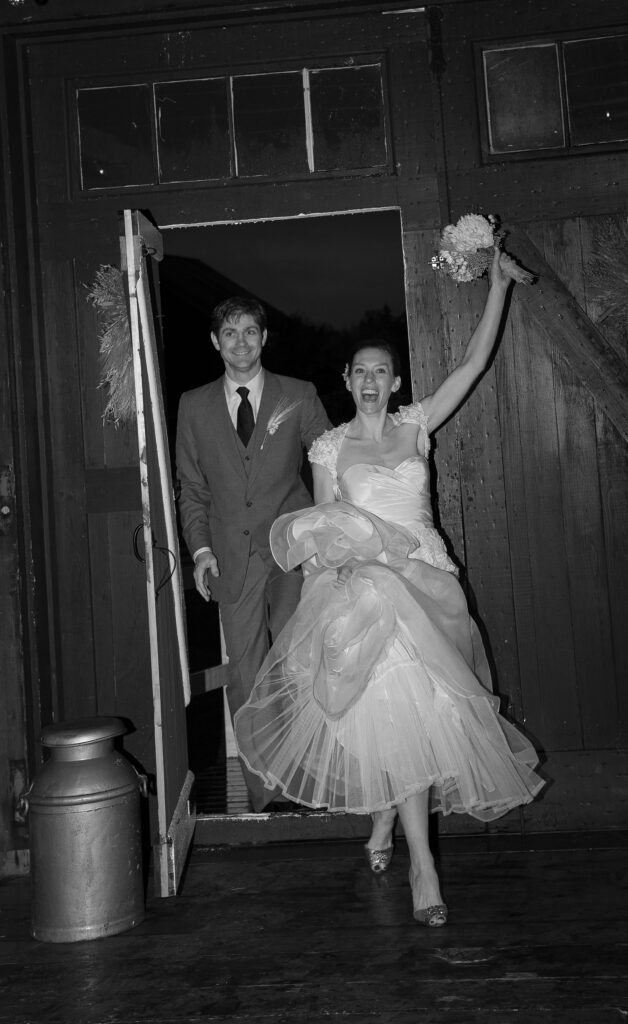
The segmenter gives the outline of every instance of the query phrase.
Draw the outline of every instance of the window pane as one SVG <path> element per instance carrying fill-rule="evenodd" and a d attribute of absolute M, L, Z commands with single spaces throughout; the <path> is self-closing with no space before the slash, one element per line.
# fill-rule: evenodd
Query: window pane
<path fill-rule="evenodd" d="M 312 71 L 310 77 L 311 102 L 314 144 L 314 170 L 343 170 L 386 166 L 387 160 L 382 80 L 380 65 L 372 66 Z"/>
<path fill-rule="evenodd" d="M 157 117 L 157 132 L 160 178 L 163 182 L 221 178 L 230 176 L 230 164 L 229 129 L 226 78 L 162 83 L 155 86 Z"/>
<path fill-rule="evenodd" d="M 243 76 L 233 78 L 233 93 L 237 170 L 239 176 L 276 176 L 281 177 L 308 172 L 302 75 L 299 71 L 279 74 Z"/>
<path fill-rule="evenodd" d="M 484 51 L 485 80 L 490 149 L 491 153 L 502 153 L 562 147 L 565 141 L 562 116 L 557 54 L 556 47 L 552 44 Z"/>
<path fill-rule="evenodd" d="M 153 183 L 155 179 L 151 138 L 151 101 L 149 85 L 127 86 L 77 90 L 79 125 L 80 155 L 83 188 L 88 189 L 127 186 Z"/>
<path fill-rule="evenodd" d="M 565 67 L 571 139 L 572 145 L 580 145 L 628 140 L 628 35 L 564 43 Z"/>

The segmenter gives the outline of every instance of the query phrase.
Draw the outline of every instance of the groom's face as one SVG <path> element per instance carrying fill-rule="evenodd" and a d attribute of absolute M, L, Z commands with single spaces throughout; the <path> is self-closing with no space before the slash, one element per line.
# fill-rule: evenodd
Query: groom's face
<path fill-rule="evenodd" d="M 256 320 L 249 314 L 243 314 L 231 320 L 223 322 L 217 336 L 213 331 L 211 335 L 213 345 L 220 353 L 224 362 L 227 376 L 242 383 L 253 378 L 259 371 L 261 364 L 261 353 L 267 337 L 267 330 L 261 330 Z"/>

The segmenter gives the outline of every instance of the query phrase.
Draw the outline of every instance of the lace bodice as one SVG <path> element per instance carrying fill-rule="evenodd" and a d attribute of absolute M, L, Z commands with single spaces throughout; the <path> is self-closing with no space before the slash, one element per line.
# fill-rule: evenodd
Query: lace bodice
<path fill-rule="evenodd" d="M 336 498 L 340 498 L 340 490 L 338 485 L 337 470 L 338 455 L 343 441 L 350 425 L 348 422 L 325 432 L 312 445 L 308 453 L 309 461 L 323 466 L 331 474 Z M 416 423 L 423 432 L 424 441 L 423 454 L 426 460 L 430 450 L 430 443 L 428 431 L 428 421 L 420 401 L 411 405 L 403 406 L 395 413 L 390 416 L 395 425 L 406 423 Z"/>
<path fill-rule="evenodd" d="M 447 571 L 457 573 L 457 569 L 448 556 L 443 540 L 433 525 L 428 458 L 430 448 L 427 419 L 420 402 L 401 407 L 392 417 L 396 424 L 407 422 L 417 423 L 423 432 L 424 452 L 407 458 L 394 469 L 366 464 L 355 464 L 349 467 L 339 480 L 337 473 L 338 454 L 349 426 L 348 422 L 326 432 L 314 442 L 309 453 L 310 462 L 321 465 L 329 472 L 333 482 L 334 495 L 337 500 L 346 500 L 371 512 L 387 522 L 400 524 L 417 538 L 418 547 L 414 556 Z"/>

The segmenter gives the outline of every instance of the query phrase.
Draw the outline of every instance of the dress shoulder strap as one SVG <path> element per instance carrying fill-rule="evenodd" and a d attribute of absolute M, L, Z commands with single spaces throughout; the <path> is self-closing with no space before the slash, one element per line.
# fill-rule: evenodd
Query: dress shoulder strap
<path fill-rule="evenodd" d="M 398 425 L 405 423 L 417 423 L 424 436 L 424 457 L 427 458 L 429 454 L 431 446 L 429 435 L 428 420 L 426 415 L 420 402 L 416 402 L 409 405 L 401 406 L 397 412 L 393 414 L 392 419 Z"/>
<path fill-rule="evenodd" d="M 350 424 L 345 423 L 322 434 L 314 441 L 308 453 L 309 462 L 323 466 L 330 473 L 335 489 L 337 488 L 337 463 L 339 451 L 343 440 Z"/>

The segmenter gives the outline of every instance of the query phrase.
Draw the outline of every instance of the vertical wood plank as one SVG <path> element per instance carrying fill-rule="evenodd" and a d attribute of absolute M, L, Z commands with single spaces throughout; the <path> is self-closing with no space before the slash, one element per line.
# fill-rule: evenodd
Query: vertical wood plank
<path fill-rule="evenodd" d="M 628 450 L 624 441 L 598 408 L 595 415 L 597 443 L 597 466 L 599 474 L 599 487 L 602 498 L 603 535 L 608 594 L 612 657 L 614 664 L 619 740 L 622 747 L 628 745 L 628 689 L 625 684 L 628 677 L 628 630 L 624 627 L 628 617 Z M 602 310 L 598 297 L 599 289 L 592 282 L 591 252 L 605 244 L 608 234 L 609 218 L 581 218 L 581 236 L 584 270 L 584 304 L 588 314 L 602 332 L 608 343 L 623 361 L 628 361 L 628 348 L 625 328 L 611 317 L 600 321 Z"/>
<path fill-rule="evenodd" d="M 609 346 L 624 364 L 628 362 L 628 334 L 625 326 L 612 317 L 605 315 L 607 311 L 600 297 L 600 284 L 595 256 L 595 252 L 608 251 L 610 230 L 613 226 L 618 228 L 626 223 L 626 214 L 610 217 L 580 217 L 580 230 L 583 259 L 583 298 L 581 303 L 592 321 L 602 332 Z M 621 261 L 622 256 L 618 254 Z"/>
<path fill-rule="evenodd" d="M 595 422 L 597 441 L 597 464 L 602 505 L 603 537 L 606 573 L 609 589 L 610 621 L 617 697 L 619 740 L 624 747 L 628 744 L 628 690 L 625 683 L 628 678 L 628 632 L 625 627 L 628 617 L 628 452 L 625 442 L 608 418 L 596 409 Z M 580 220 L 584 268 L 584 303 L 588 314 L 616 353 L 624 361 L 628 361 L 628 347 L 625 328 L 612 317 L 599 320 L 603 310 L 599 302 L 597 286 L 592 283 L 591 253 L 605 245 L 609 237 L 609 225 L 612 221 L 623 222 L 625 217 L 585 217 Z"/>
<path fill-rule="evenodd" d="M 42 266 L 43 316 L 46 332 L 45 338 L 47 391 L 46 396 L 46 426 L 54 520 L 52 525 L 53 545 L 52 585 L 55 590 L 56 634 L 57 638 L 60 705 L 57 714 L 67 719 L 94 714 L 96 707 L 95 668 L 94 662 L 84 466 L 84 441 L 82 425 L 81 386 L 75 306 L 75 295 L 78 288 L 70 261 L 47 261 Z"/>
<path fill-rule="evenodd" d="M 595 406 L 567 366 L 555 366 L 556 411 L 560 451 L 565 547 L 568 571 L 576 673 L 575 680 L 581 712 L 584 747 L 591 750 L 613 747 L 618 743 L 617 691 L 611 641 L 609 593 L 606 565 L 606 552 L 599 480 Z"/>
<path fill-rule="evenodd" d="M 575 677 L 574 650 L 564 538 L 559 448 L 555 410 L 552 363 L 543 339 L 539 339 L 525 312 L 525 291 L 514 295 L 510 314 L 514 341 L 509 358 L 504 359 L 504 385 L 517 409 L 519 439 L 504 446 L 509 460 L 505 467 L 511 535 L 515 541 L 511 549 L 518 639 L 522 666 L 523 701 L 526 721 L 545 749 L 578 748 L 582 747 L 581 722 L 574 683 Z M 507 429 L 505 415 L 501 419 L 505 434 Z"/>
<path fill-rule="evenodd" d="M 628 746 L 628 632 L 626 626 L 628 619 L 628 449 L 611 423 L 598 410 L 596 418 L 600 485 L 604 498 L 603 510 L 605 550 L 612 635 L 612 647 L 615 671 L 620 740 L 621 746 Z"/>
<path fill-rule="evenodd" d="M 599 749 L 615 746 L 618 741 L 618 719 L 617 696 L 610 629 L 610 614 L 602 506 L 599 482 L 595 403 L 584 386 L 562 359 L 554 358 L 554 377 L 563 503 L 565 547 L 568 571 L 576 673 L 575 681 L 582 718 L 582 729 L 585 749 Z M 585 291 L 580 225 L 578 219 L 547 223 L 544 235 L 544 256 L 584 309 Z"/>
<path fill-rule="evenodd" d="M 88 291 L 86 287 L 76 298 L 76 316 L 79 334 L 83 341 L 81 348 L 81 375 L 83 390 L 83 410 L 84 456 L 86 468 L 99 467 L 103 465 L 103 415 L 106 403 L 106 390 L 100 387 L 99 356 L 99 342 L 98 333 L 100 325 L 96 309 L 87 298 Z M 79 279 L 84 266 L 79 263 L 75 271 Z M 95 272 L 90 266 L 89 271 L 90 276 L 89 285 L 93 283 Z"/>
<path fill-rule="evenodd" d="M 521 694 L 510 564 L 508 527 L 495 370 L 493 363 L 456 415 L 459 438 L 459 464 L 465 540 L 467 577 L 471 600 L 485 633 L 485 641 L 491 658 L 498 691 L 507 699 L 516 717 L 521 714 Z M 448 281 L 448 321 L 452 366 L 460 362 L 472 332 L 481 315 L 486 297 L 486 282 L 480 281 L 473 284 L 458 286 Z"/>
<path fill-rule="evenodd" d="M 508 559 L 513 587 L 513 601 L 521 691 L 520 696 L 521 706 L 517 714 L 517 722 L 530 731 L 537 749 L 545 747 L 547 742 L 539 728 L 540 712 L 534 721 L 534 709 L 541 705 L 540 667 L 536 652 L 537 644 L 533 594 L 533 584 L 523 467 L 524 457 L 520 428 L 517 395 L 517 383 L 514 371 L 514 351 L 516 346 L 527 343 L 519 317 L 511 314 L 506 323 L 500 350 L 500 356 L 495 365 L 501 433 L 502 456 L 504 468 L 504 491 L 508 523 L 509 548 Z"/>
<path fill-rule="evenodd" d="M 18 543 L 18 498 L 16 484 L 16 464 L 13 441 L 14 424 L 12 412 L 14 408 L 11 384 L 13 376 L 10 370 L 8 346 L 3 343 L 0 348 L 0 578 L 3 584 L 0 588 L 0 870 L 2 866 L 2 855 L 5 851 L 18 849 L 26 845 L 26 837 L 15 817 L 16 800 L 27 787 L 27 768 L 25 722 L 23 639 L 22 635 L 20 561 Z M 0 313 L 4 313 L 4 301 L 0 297 Z"/>
<path fill-rule="evenodd" d="M 116 590 L 116 581 L 110 560 L 108 518 L 106 513 L 97 513 L 88 515 L 88 525 L 90 568 L 92 583 L 92 593 L 93 633 L 95 657 L 95 677 L 98 714 L 114 714 L 116 688 L 112 601 Z"/>

